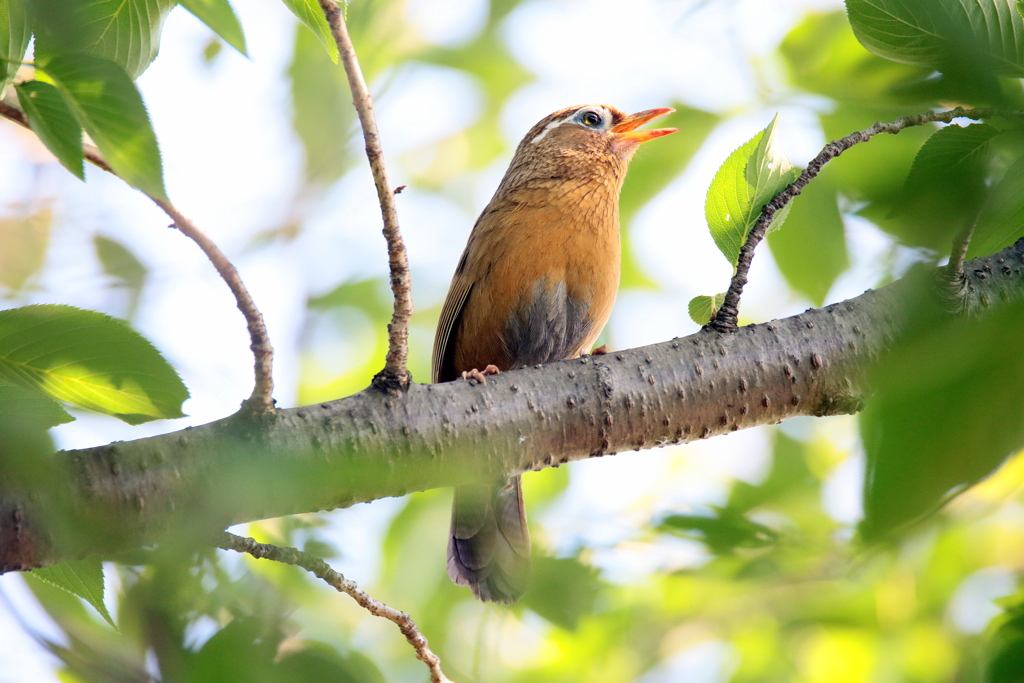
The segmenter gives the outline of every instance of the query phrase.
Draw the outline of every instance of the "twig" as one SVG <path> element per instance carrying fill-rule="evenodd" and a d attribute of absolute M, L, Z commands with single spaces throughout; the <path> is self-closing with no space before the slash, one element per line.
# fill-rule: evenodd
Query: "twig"
<path fill-rule="evenodd" d="M 412 379 L 407 367 L 409 321 L 413 310 L 409 267 L 405 247 L 400 232 L 392 187 L 389 182 L 371 98 L 341 12 L 334 0 L 318 0 L 330 27 L 346 72 L 355 107 L 362 127 L 366 152 L 376 187 L 384 225 L 383 232 L 388 246 L 390 278 L 394 299 L 394 308 L 391 322 L 388 326 L 388 340 L 389 346 L 384 369 L 374 377 L 373 385 L 388 391 L 405 390 Z"/>
<path fill-rule="evenodd" d="M 322 559 L 294 548 L 258 543 L 254 539 L 223 532 L 215 545 L 222 549 L 247 553 L 258 559 L 267 559 L 297 566 L 310 572 L 339 591 L 347 594 L 372 615 L 384 618 L 396 624 L 414 650 L 417 658 L 424 662 L 429 669 L 432 683 L 452 683 L 442 671 L 439 658 L 429 648 L 427 639 L 408 615 L 392 608 L 368 595 L 353 582 L 334 570 Z"/>
<path fill-rule="evenodd" d="M 272 367 L 273 351 L 261 313 L 250 296 L 236 268 L 211 239 L 167 200 L 144 193 L 171 218 L 175 227 L 197 244 L 214 266 L 233 294 L 238 308 L 246 320 L 251 342 L 250 347 L 254 356 L 254 389 L 244 405 L 254 415 L 264 415 L 274 412 Z M 96 147 L 86 143 L 83 147 L 84 157 L 96 166 L 114 175 L 118 175 L 110 166 Z M 30 130 L 31 126 L 22 111 L 0 100 L 0 115 Z"/>
<path fill-rule="evenodd" d="M 747 277 L 755 249 L 762 239 L 775 214 L 789 203 L 821 170 L 824 165 L 854 145 L 868 140 L 881 133 L 895 134 L 908 127 L 937 122 L 948 123 L 956 118 L 980 119 L 1024 115 L 1022 111 L 1004 111 L 993 109 L 967 109 L 957 107 L 951 110 L 902 117 L 891 123 L 878 122 L 867 129 L 855 132 L 843 138 L 828 143 L 803 171 L 797 179 L 765 205 L 740 251 L 736 268 L 722 306 L 708 325 L 710 329 L 720 332 L 735 332 L 737 328 L 738 308 L 743 288 L 748 281 Z"/>
<path fill-rule="evenodd" d="M 942 282 L 942 296 L 944 305 L 947 311 L 954 314 L 964 313 L 969 306 L 967 297 L 969 282 L 965 274 L 963 265 L 976 224 L 972 222 L 954 238 L 948 265 L 939 271 Z"/>

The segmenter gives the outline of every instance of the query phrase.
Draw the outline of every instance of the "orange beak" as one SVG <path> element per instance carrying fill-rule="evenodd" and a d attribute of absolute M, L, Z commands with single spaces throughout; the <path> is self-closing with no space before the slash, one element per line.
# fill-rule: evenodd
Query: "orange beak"
<path fill-rule="evenodd" d="M 637 144 L 677 132 L 677 128 L 668 128 L 644 130 L 635 130 L 641 126 L 654 119 L 676 111 L 668 107 L 647 110 L 630 115 L 620 123 L 611 128 L 611 132 L 615 134 L 617 143 L 633 143 Z"/>

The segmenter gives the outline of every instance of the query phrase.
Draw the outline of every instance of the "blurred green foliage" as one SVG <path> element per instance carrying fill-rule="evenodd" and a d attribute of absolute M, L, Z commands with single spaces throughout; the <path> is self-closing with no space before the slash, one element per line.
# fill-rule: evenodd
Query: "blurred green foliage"
<path fill-rule="evenodd" d="M 863 454 L 845 417 L 770 430 L 771 459 L 764 476 L 728 483 L 718 504 L 689 506 L 654 498 L 633 503 L 627 537 L 604 542 L 577 533 L 567 542 L 548 533 L 574 496 L 575 469 L 549 469 L 524 477 L 535 542 L 534 585 L 518 606 L 507 609 L 481 605 L 449 581 L 443 565 L 450 496 L 442 490 L 410 495 L 372 523 L 358 509 L 249 524 L 248 533 L 261 541 L 296 546 L 339 564 L 351 562 L 364 589 L 414 617 L 454 681 L 679 681 L 679 659 L 711 643 L 724 655 L 719 667 L 701 680 L 820 683 L 985 681 L 999 683 L 1024 680 L 1024 627 L 1019 594 L 1002 602 L 1003 612 L 985 628 L 962 624 L 960 604 L 980 615 L 992 606 L 969 592 L 970 581 L 995 567 L 1017 576 L 1024 570 L 1024 461 L 1009 457 L 1024 444 L 1021 351 L 1023 310 L 1018 304 L 969 321 L 941 317 L 923 292 L 907 333 L 875 369 L 879 388 L 861 424 Z M 42 580 L 27 584 L 66 637 L 60 643 L 36 636 L 61 662 L 61 681 L 74 681 L 422 681 L 426 673 L 396 629 L 297 569 L 207 549 L 164 547 L 127 552 L 104 565 L 119 634 L 79 598 Z M 960 229 L 975 225 L 972 255 L 990 253 L 1020 237 L 1024 175 L 1020 131 L 1015 121 L 913 129 L 856 146 L 832 162 L 793 204 L 786 225 L 767 241 L 793 296 L 819 306 L 852 263 L 845 224 L 852 215 L 871 221 L 926 262 L 938 263 Z M 759 104 L 809 100 L 826 139 L 936 106 L 1021 103 L 1021 18 L 1005 0 L 849 0 L 847 13 L 807 14 L 777 49 L 787 80 Z M 161 0 L 34 0 L 27 15 L 20 0 L 0 0 L 0 90 L 9 82 L 34 30 L 42 77 L 17 84 L 17 93 L 47 147 L 71 170 L 82 167 L 73 145 L 84 128 L 130 181 L 154 194 L 163 193 L 159 152 L 132 79 L 155 57 L 163 19 L 175 4 Z M 481 89 L 483 115 L 414 154 L 408 181 L 416 190 L 452 199 L 452 180 L 482 170 L 511 151 L 500 126 L 500 113 L 534 77 L 504 38 L 505 21 L 521 0 L 491 0 L 479 31 L 455 46 L 431 45 L 409 26 L 400 0 L 349 3 L 346 17 L 368 81 L 385 90 L 403 68 L 424 63 L 457 70 Z M 286 0 L 299 19 L 288 73 L 293 131 L 305 154 L 294 212 L 285 226 L 254 239 L 253 248 L 303 235 L 306 204 L 314 204 L 360 163 L 350 96 L 314 0 Z M 303 404 L 361 391 L 380 366 L 391 304 L 387 281 L 339 273 L 339 280 L 307 298 L 298 397 Z M 679 177 L 716 125 L 736 112 L 707 112 L 679 101 L 665 123 L 685 130 L 639 153 L 622 190 L 623 289 L 658 287 L 636 260 L 630 228 L 641 209 Z M 0 485 L 27 474 L 25 463 L 53 452 L 47 428 L 73 419 L 54 398 L 18 384 L 0 380 L 0 447 L 20 458 L 0 459 Z M 19 206 L 0 218 L 0 293 L 12 301 L 35 286 L 50 240 L 50 208 Z M 98 235 L 92 241 L 97 265 L 113 287 L 129 290 L 131 317 L 151 273 L 121 242 Z M 229 44 L 245 53 L 244 28 L 224 0 L 192 0 L 182 4 Z M 867 462 L 862 514 L 837 512 L 830 485 L 862 454 Z M 411 366 L 417 378 L 427 377 L 429 338 L 440 310 L 433 305 L 414 316 Z M 688 556 L 621 576 L 610 570 L 630 556 L 665 557 L 682 548 Z M 375 526 L 381 530 L 371 557 L 353 557 L 346 541 Z M 312 352 L 317 329 L 346 354 L 329 368 Z M 174 400 L 161 403 L 165 416 L 178 414 L 185 390 L 166 375 Z M 874 265 L 881 282 L 903 274 L 895 260 Z M 144 339 L 117 348 L 123 358 L 146 355 Z M 214 37 L 202 47 L 207 62 L 215 61 L 221 42 Z M 98 578 L 95 562 L 88 568 L 93 606 Z M 689 457 L 682 449 L 671 456 L 677 466 Z M 84 31 L 78 17 L 99 18 Z"/>

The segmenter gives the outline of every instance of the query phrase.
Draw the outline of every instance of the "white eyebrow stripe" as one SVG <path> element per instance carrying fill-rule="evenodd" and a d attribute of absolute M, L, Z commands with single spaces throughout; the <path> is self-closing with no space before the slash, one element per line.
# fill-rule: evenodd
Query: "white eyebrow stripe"
<path fill-rule="evenodd" d="M 545 126 L 543 130 L 530 141 L 530 144 L 534 144 L 540 141 L 552 129 L 564 123 L 572 118 L 576 114 L 575 110 L 573 113 L 551 122 Z"/>

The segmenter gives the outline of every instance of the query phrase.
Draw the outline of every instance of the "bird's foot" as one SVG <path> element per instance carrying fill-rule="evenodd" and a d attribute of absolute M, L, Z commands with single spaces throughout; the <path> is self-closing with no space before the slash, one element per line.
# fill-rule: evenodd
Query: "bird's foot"
<path fill-rule="evenodd" d="M 467 380 L 472 379 L 481 384 L 487 384 L 486 376 L 500 374 L 500 370 L 493 364 L 488 364 L 482 371 L 476 368 L 462 373 L 462 379 Z"/>
<path fill-rule="evenodd" d="M 591 355 L 604 355 L 610 352 L 610 350 L 607 344 L 602 344 L 601 346 L 597 347 L 592 350 Z"/>

